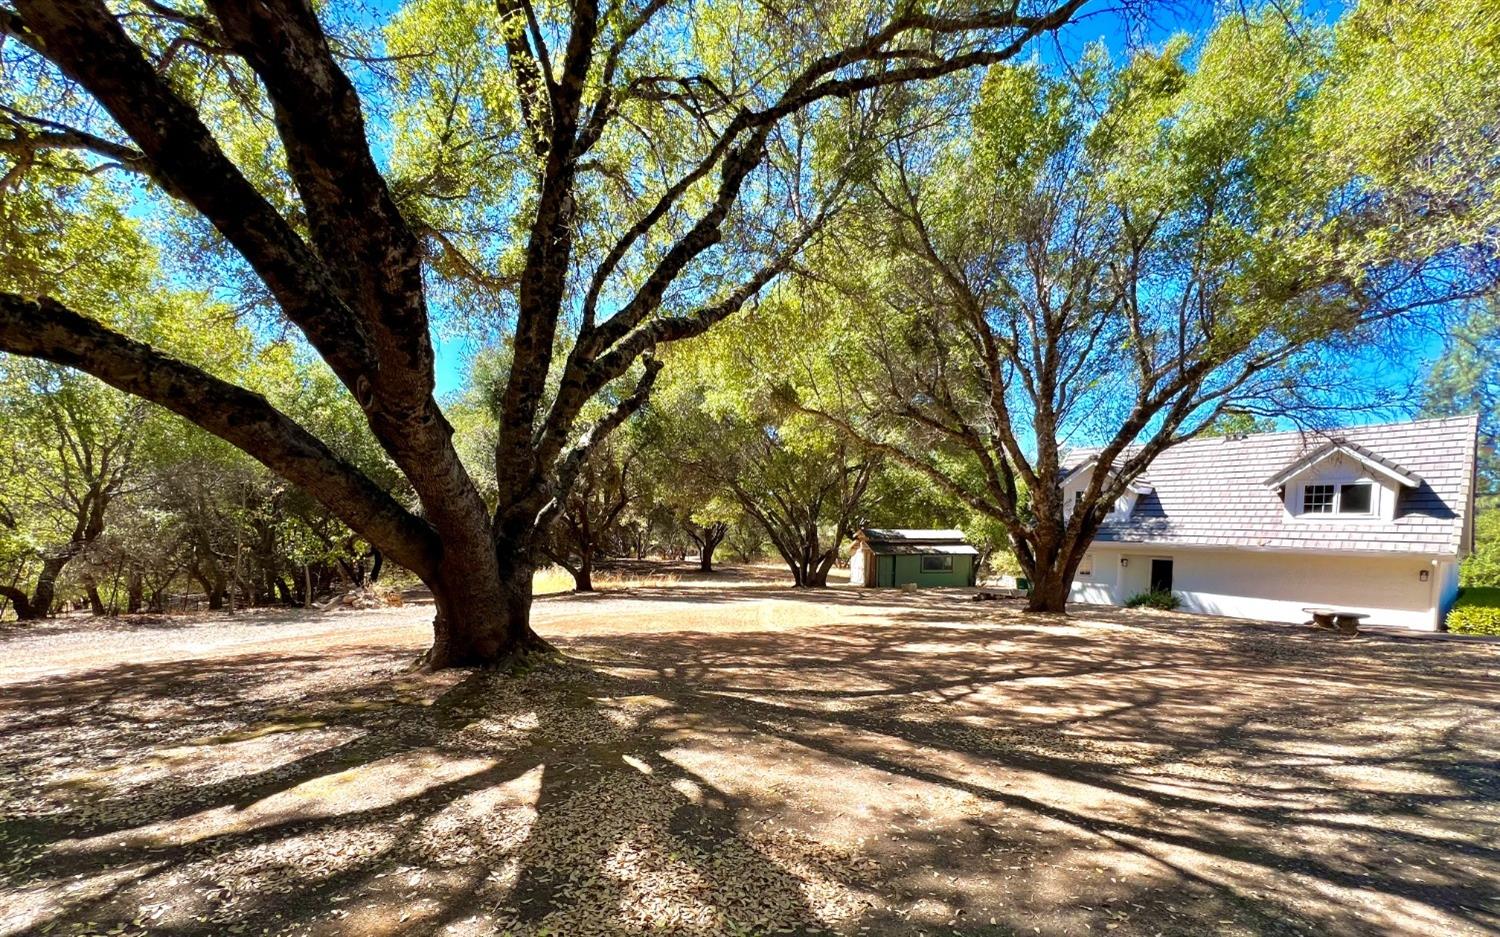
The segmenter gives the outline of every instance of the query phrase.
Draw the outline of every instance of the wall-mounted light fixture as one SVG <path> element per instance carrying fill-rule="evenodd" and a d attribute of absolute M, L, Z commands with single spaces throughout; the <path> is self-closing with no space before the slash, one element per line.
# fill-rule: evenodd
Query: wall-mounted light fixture
<path fill-rule="evenodd" d="M 1128 558 L 1122 557 L 1119 564 L 1123 567 L 1128 567 L 1129 563 Z"/>
<path fill-rule="evenodd" d="M 1419 580 L 1423 582 L 1429 581 L 1430 575 L 1430 571 L 1425 569 L 1420 571 L 1419 576 Z"/>

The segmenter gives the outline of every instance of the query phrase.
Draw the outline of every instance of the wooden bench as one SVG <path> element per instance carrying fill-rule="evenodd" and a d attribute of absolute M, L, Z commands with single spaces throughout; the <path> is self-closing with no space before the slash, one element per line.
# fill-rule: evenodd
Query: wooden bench
<path fill-rule="evenodd" d="M 1313 617 L 1307 624 L 1329 630 L 1334 630 L 1347 635 L 1359 634 L 1359 622 L 1369 617 L 1369 614 L 1318 607 L 1311 607 L 1301 609 Z"/>

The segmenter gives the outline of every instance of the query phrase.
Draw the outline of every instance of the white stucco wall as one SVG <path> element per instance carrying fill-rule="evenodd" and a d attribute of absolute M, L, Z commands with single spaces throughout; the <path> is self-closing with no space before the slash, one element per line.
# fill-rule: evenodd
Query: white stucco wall
<path fill-rule="evenodd" d="M 1164 558 L 1173 560 L 1173 589 L 1188 610 L 1210 614 L 1298 623 L 1308 619 L 1303 607 L 1322 606 L 1371 613 L 1365 623 L 1434 630 L 1439 627 L 1443 607 L 1457 587 L 1456 563 L 1421 557 L 1347 556 L 1192 549 L 1120 548 L 1112 546 L 1092 549 L 1093 574 L 1076 578 L 1071 595 L 1073 601 L 1117 605 L 1148 587 L 1151 558 Z M 1428 582 L 1420 580 L 1423 569 L 1429 572 Z"/>

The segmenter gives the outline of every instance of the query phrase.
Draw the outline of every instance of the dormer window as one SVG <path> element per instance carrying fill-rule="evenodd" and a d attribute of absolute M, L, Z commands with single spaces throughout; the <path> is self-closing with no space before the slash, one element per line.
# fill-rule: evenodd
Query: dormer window
<path fill-rule="evenodd" d="M 1364 481 L 1355 483 L 1335 484 L 1322 483 L 1304 485 L 1302 491 L 1302 514 L 1318 514 L 1367 516 L 1372 513 L 1373 497 L 1373 486 L 1371 482 Z"/>

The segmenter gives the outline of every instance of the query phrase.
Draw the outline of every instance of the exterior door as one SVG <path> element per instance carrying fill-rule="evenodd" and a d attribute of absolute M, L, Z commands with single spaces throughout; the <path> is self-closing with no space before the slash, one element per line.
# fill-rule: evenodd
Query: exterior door
<path fill-rule="evenodd" d="M 1172 591 L 1173 571 L 1173 561 L 1169 559 L 1152 559 L 1150 570 L 1150 592 L 1168 592 Z"/>

